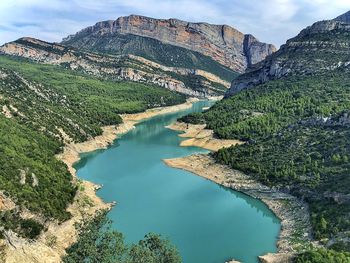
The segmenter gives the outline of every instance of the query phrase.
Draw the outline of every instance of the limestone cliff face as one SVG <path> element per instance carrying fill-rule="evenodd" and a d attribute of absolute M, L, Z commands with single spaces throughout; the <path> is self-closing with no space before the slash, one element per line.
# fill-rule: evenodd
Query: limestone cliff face
<path fill-rule="evenodd" d="M 114 21 L 113 20 L 100 22 L 64 39 L 62 43 L 81 48 L 94 48 L 94 44 L 101 45 L 101 41 L 97 41 L 91 42 L 90 39 L 100 38 L 105 39 L 104 43 L 107 45 L 111 37 L 117 37 L 121 34 L 130 34 L 155 39 L 165 43 L 185 48 L 190 50 L 195 51 L 210 57 L 221 64 L 226 66 L 237 72 L 244 72 L 247 67 L 262 60 L 276 50 L 273 45 L 262 43 L 250 35 L 245 35 L 239 31 L 227 25 L 214 25 L 206 23 L 195 23 L 187 22 L 176 19 L 156 19 L 134 15 L 125 17 L 121 17 Z M 113 46 L 109 48 L 113 51 Z"/>
<path fill-rule="evenodd" d="M 261 61 L 269 55 L 276 51 L 275 50 L 274 46 L 270 45 L 260 42 L 253 36 L 247 33 L 244 37 L 243 47 L 243 51 L 247 59 L 248 68 L 249 67 L 253 66 L 252 65 L 257 63 Z"/>
<path fill-rule="evenodd" d="M 164 88 L 188 95 L 188 96 L 201 97 L 215 96 L 222 95 L 224 90 L 228 88 L 230 83 L 211 73 L 200 70 L 192 70 L 181 68 L 171 67 L 167 67 L 137 56 L 130 55 L 124 56 L 112 56 L 86 52 L 80 52 L 73 48 L 63 46 L 59 44 L 45 42 L 37 39 L 29 38 L 22 38 L 16 41 L 8 43 L 0 47 L 0 54 L 3 54 L 25 58 L 41 63 L 57 65 L 62 65 L 71 69 L 81 71 L 99 77 L 106 77 L 113 80 L 123 80 L 154 84 Z M 194 86 L 190 83 L 185 82 L 187 78 L 197 78 L 199 82 Z M 223 90 L 217 90 L 217 85 L 221 86 Z"/>
<path fill-rule="evenodd" d="M 341 67 L 349 71 L 350 59 L 350 44 L 349 40 L 350 32 L 350 24 L 335 20 L 317 22 L 301 31 L 297 36 L 289 40 L 276 52 L 259 63 L 254 65 L 251 69 L 237 78 L 232 82 L 231 87 L 226 94 L 227 98 L 243 89 L 253 87 L 271 80 L 279 79 L 285 76 L 294 75 L 305 75 L 316 74 L 325 71 L 334 70 Z"/>

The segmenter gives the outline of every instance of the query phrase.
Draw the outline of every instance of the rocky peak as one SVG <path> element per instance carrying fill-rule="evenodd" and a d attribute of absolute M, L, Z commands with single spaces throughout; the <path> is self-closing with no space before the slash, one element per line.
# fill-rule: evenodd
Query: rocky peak
<path fill-rule="evenodd" d="M 62 45 L 55 43 L 51 43 L 43 41 L 42 40 L 30 37 L 23 37 L 16 40 L 16 41 L 5 44 L 6 45 L 10 45 L 16 43 L 16 44 L 20 44 L 28 46 L 37 46 L 37 47 L 54 49 L 62 51 L 64 50 L 68 50 L 70 49 Z"/>
<path fill-rule="evenodd" d="M 7 55 L 23 57 L 42 62 L 55 60 L 59 60 L 64 53 L 68 56 L 71 55 L 71 49 L 62 45 L 54 43 L 50 43 L 37 39 L 29 37 L 24 37 L 12 42 L 10 42 L 0 46 L 0 54 L 7 54 Z"/>
<path fill-rule="evenodd" d="M 85 49 L 94 48 L 96 47 L 90 47 L 97 42 L 91 43 L 91 38 L 104 39 L 120 37 L 122 35 L 128 34 L 155 39 L 167 44 L 174 45 L 194 51 L 210 57 L 214 60 L 238 72 L 244 72 L 247 67 L 262 60 L 268 55 L 275 51 L 275 46 L 260 42 L 251 35 L 246 35 L 234 28 L 227 25 L 217 25 L 205 23 L 194 23 L 172 18 L 170 19 L 157 19 L 135 15 L 120 17 L 116 20 L 110 20 L 97 23 L 93 26 L 86 28 L 75 34 L 63 39 L 62 43 Z M 98 45 L 102 45 L 99 41 Z"/>
<path fill-rule="evenodd" d="M 261 61 L 261 58 L 271 54 L 275 52 L 276 48 L 272 45 L 259 42 L 253 35 L 247 34 L 244 37 L 243 47 L 244 53 L 247 59 L 247 66 L 250 67 L 254 64 L 255 64 Z"/>
<path fill-rule="evenodd" d="M 267 57 L 262 61 L 254 65 L 244 74 L 235 79 L 232 83 L 231 87 L 226 94 L 227 97 L 233 95 L 243 89 L 253 87 L 271 80 L 277 79 L 291 75 L 307 75 L 319 73 L 325 71 L 334 70 L 342 67 L 348 71 L 350 63 L 349 57 L 350 51 L 350 44 L 348 40 L 350 35 L 350 24 L 334 20 L 326 20 L 315 23 L 304 29 L 295 37 L 288 40 L 278 51 Z M 248 39 L 247 44 L 255 42 Z"/>
<path fill-rule="evenodd" d="M 350 11 L 347 12 L 339 16 L 334 19 L 335 21 L 339 21 L 345 23 L 350 23 Z"/>
<path fill-rule="evenodd" d="M 339 30 L 343 30 L 348 31 L 350 28 L 350 24 L 344 23 L 340 21 L 334 20 L 323 20 L 325 21 L 321 21 L 317 22 L 310 26 L 302 30 L 296 37 L 291 39 L 287 41 L 287 44 L 294 41 L 303 39 L 304 37 L 308 37 L 313 35 L 320 34 L 328 33 L 332 31 Z"/>

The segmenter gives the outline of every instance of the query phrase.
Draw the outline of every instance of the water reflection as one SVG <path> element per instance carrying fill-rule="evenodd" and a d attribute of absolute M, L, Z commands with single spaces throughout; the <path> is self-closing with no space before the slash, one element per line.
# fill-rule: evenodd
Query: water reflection
<path fill-rule="evenodd" d="M 273 212 L 268 208 L 266 204 L 260 201 L 259 199 L 253 198 L 246 194 L 238 191 L 233 190 L 227 187 L 217 184 L 216 184 L 219 188 L 229 192 L 236 198 L 242 199 L 248 205 L 252 208 L 254 208 L 257 213 L 261 213 L 264 217 L 268 217 L 273 219 L 274 224 L 279 224 L 280 220 L 276 217 L 275 217 Z"/>

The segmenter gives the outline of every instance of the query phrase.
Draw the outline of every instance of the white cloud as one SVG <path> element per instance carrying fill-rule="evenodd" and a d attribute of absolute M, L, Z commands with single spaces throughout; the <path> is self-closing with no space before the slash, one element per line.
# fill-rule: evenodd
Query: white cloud
<path fill-rule="evenodd" d="M 350 4 L 349 0 L 334 0 L 331 2 L 327 0 L 313 0 L 308 4 L 311 10 L 313 10 L 314 11 L 310 13 L 310 16 L 318 20 L 327 19 L 331 19 L 339 15 L 340 15 L 350 9 Z"/>
<path fill-rule="evenodd" d="M 175 1 L 169 0 L 165 0 L 161 1 L 153 0 L 140 1 L 136 0 L 129 0 L 121 3 L 121 5 L 130 9 L 136 11 L 137 14 L 143 13 L 144 14 L 149 14 L 150 16 L 168 18 L 178 18 L 187 19 L 195 21 L 205 21 L 206 18 L 219 17 L 222 15 L 222 11 L 219 6 L 209 1 L 192 0 L 179 0 Z"/>
<path fill-rule="evenodd" d="M 262 19 L 268 23 L 275 23 L 276 21 L 280 22 L 284 22 L 289 20 L 292 19 L 299 9 L 299 6 L 294 2 L 296 1 L 288 0 L 271 0 L 264 2 L 260 2 L 260 6 L 262 13 Z"/>

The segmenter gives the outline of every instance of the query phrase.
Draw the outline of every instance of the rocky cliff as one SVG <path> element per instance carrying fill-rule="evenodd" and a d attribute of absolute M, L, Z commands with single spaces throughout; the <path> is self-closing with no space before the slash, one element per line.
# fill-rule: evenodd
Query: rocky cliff
<path fill-rule="evenodd" d="M 246 35 L 235 29 L 226 25 L 214 25 L 206 23 L 194 23 L 183 21 L 176 19 L 157 19 L 134 15 L 125 17 L 121 17 L 116 20 L 103 21 L 82 30 L 74 35 L 69 36 L 62 41 L 63 44 L 69 45 L 90 50 L 103 50 L 109 52 L 119 52 L 121 47 L 125 47 L 125 40 L 122 46 L 118 39 L 120 38 L 125 39 L 125 35 L 129 35 L 149 38 L 157 40 L 163 43 L 184 48 L 193 51 L 198 52 L 238 72 L 244 72 L 247 67 L 262 60 L 276 50 L 273 45 L 260 42 L 254 37 L 250 35 Z M 138 52 L 138 47 L 141 48 L 142 44 L 138 43 L 133 53 Z M 138 42 L 148 41 L 140 38 Z"/>
<path fill-rule="evenodd" d="M 345 22 L 349 17 L 349 12 L 333 20 L 330 20 L 317 22 L 301 31 L 297 36 L 289 40 L 276 52 L 262 61 L 252 66 L 252 68 L 242 75 L 237 78 L 232 82 L 231 87 L 225 95 L 230 96 L 238 92 L 243 89 L 253 87 L 271 80 L 279 79 L 285 76 L 296 75 L 302 75 L 319 74 L 323 72 L 337 69 L 342 67 L 347 70 L 350 63 L 350 44 L 349 40 L 350 36 L 350 24 Z"/>
<path fill-rule="evenodd" d="M 22 38 L 18 40 L 4 45 L 0 47 L 0 53 L 8 55 L 30 59 L 36 62 L 48 64 L 60 65 L 73 70 L 81 71 L 95 76 L 107 78 L 115 80 L 125 80 L 153 84 L 191 96 L 198 97 L 204 97 L 222 95 L 229 86 L 228 82 L 213 74 L 202 70 L 191 70 L 183 68 L 165 66 L 134 55 L 115 56 L 98 54 L 89 52 L 81 52 L 75 49 L 58 44 L 45 42 L 37 39 L 29 38 Z"/>

